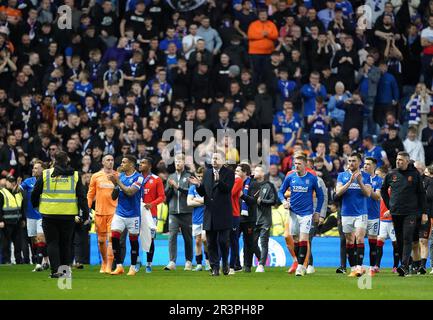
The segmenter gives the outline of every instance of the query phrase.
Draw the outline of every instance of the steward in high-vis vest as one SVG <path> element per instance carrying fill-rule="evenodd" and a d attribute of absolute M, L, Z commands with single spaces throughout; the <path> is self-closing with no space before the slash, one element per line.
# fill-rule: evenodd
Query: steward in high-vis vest
<path fill-rule="evenodd" d="M 84 224 L 89 223 L 89 210 L 83 184 L 77 171 L 68 166 L 68 157 L 65 152 L 61 151 L 55 155 L 54 167 L 43 171 L 42 177 L 37 180 L 31 197 L 31 201 L 34 208 L 38 208 L 42 216 L 42 226 L 46 239 L 48 252 L 51 268 L 51 278 L 60 278 L 63 269 L 59 270 L 59 267 L 65 268 L 70 266 L 72 262 L 72 242 L 75 223 L 84 221 Z"/>
<path fill-rule="evenodd" d="M 11 241 L 14 245 L 14 255 L 16 264 L 21 264 L 23 259 L 21 254 L 22 242 L 21 230 L 25 225 L 25 217 L 22 205 L 22 197 L 21 193 L 16 193 L 13 191 L 16 186 L 16 182 L 15 177 L 11 176 L 6 179 L 6 188 L 0 188 L 0 243 L 4 244 L 0 248 L 2 251 L 2 263 L 8 264 L 11 263 L 11 258 L 10 247 Z"/>

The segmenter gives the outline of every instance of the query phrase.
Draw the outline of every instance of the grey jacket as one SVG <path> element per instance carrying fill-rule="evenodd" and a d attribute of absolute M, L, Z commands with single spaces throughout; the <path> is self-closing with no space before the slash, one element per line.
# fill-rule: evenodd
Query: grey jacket
<path fill-rule="evenodd" d="M 273 184 L 269 181 L 265 181 L 257 184 L 259 191 L 255 196 L 251 195 L 246 195 L 247 199 L 245 200 L 249 206 L 251 204 L 256 204 L 256 210 L 257 216 L 256 225 L 272 226 L 272 206 L 276 204 L 278 200 L 277 192 Z M 257 199 L 258 199 L 260 196 L 261 200 L 260 204 L 257 203 Z"/>
<path fill-rule="evenodd" d="M 181 173 L 179 181 L 178 176 L 176 172 L 169 175 L 168 180 L 172 179 L 178 184 L 179 188 L 176 190 L 168 183 L 166 184 L 165 193 L 169 209 L 169 214 L 175 214 L 192 213 L 192 207 L 187 206 L 187 198 L 189 186 L 189 177 L 192 175 L 187 171 L 185 170 Z"/>
<path fill-rule="evenodd" d="M 369 70 L 367 77 L 368 77 L 368 97 L 376 97 L 378 84 L 381 77 L 381 72 L 379 68 L 375 66 L 372 66 Z M 363 73 L 359 72 L 357 77 L 358 82 L 360 82 L 364 76 Z"/>

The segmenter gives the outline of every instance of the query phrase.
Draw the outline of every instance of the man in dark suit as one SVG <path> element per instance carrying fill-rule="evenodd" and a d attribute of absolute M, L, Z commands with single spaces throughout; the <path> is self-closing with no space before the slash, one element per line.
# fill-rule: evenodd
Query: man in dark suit
<path fill-rule="evenodd" d="M 222 257 L 224 275 L 228 275 L 229 271 L 228 259 L 230 242 L 229 238 L 232 225 L 232 215 L 231 192 L 234 182 L 234 172 L 223 166 L 223 156 L 219 153 L 214 153 L 212 157 L 212 167 L 205 172 L 202 184 L 196 177 L 190 177 L 190 183 L 197 186 L 197 192 L 204 197 L 205 210 L 203 223 L 203 227 L 206 231 L 206 235 L 208 242 L 208 247 L 210 258 L 210 263 L 212 270 L 212 276 L 219 276 L 219 263 Z"/>

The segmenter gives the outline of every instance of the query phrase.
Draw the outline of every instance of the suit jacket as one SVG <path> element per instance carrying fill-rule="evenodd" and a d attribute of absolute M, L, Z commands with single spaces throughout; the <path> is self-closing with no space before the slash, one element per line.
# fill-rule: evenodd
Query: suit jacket
<path fill-rule="evenodd" d="M 204 230 L 210 231 L 223 230 L 232 228 L 232 214 L 231 191 L 234 184 L 235 177 L 233 171 L 223 166 L 219 172 L 219 182 L 214 182 L 213 168 L 207 169 L 204 175 L 202 184 L 197 188 L 197 192 L 204 197 L 205 210 L 204 214 L 203 225 Z"/>

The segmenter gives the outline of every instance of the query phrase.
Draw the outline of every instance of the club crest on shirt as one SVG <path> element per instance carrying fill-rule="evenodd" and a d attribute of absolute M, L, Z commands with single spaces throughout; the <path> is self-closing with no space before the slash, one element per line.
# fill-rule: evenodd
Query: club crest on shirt
<path fill-rule="evenodd" d="M 310 180 L 308 179 L 306 179 L 306 184 L 309 184 L 310 182 Z"/>
<path fill-rule="evenodd" d="M 395 175 L 392 176 L 392 181 L 395 182 L 397 181 L 397 176 Z"/>

